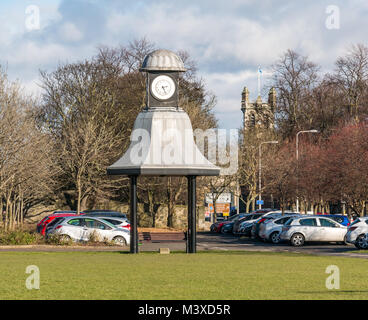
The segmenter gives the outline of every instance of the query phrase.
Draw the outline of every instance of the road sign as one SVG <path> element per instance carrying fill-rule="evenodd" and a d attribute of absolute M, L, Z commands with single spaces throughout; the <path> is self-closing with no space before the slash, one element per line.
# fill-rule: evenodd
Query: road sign
<path fill-rule="evenodd" d="M 264 200 L 257 200 L 256 203 L 258 205 L 264 205 Z"/>
<path fill-rule="evenodd" d="M 212 203 L 214 198 L 216 201 L 216 203 L 231 203 L 231 193 L 223 193 L 219 195 L 218 196 L 216 200 L 216 198 L 217 194 L 207 193 L 205 196 L 205 202 L 208 203 Z"/>
<path fill-rule="evenodd" d="M 225 216 L 229 216 L 230 212 L 230 204 L 228 203 L 216 203 L 216 212 L 217 214 L 222 213 L 224 217 Z M 214 213 L 214 207 L 212 203 L 210 203 L 208 207 L 208 211 L 212 213 Z"/>

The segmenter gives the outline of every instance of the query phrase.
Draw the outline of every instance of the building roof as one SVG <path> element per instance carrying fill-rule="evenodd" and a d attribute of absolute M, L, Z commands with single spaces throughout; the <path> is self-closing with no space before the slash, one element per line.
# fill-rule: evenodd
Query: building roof
<path fill-rule="evenodd" d="M 141 72 L 150 71 L 169 71 L 183 72 L 187 71 L 181 58 L 173 52 L 168 50 L 164 50 L 160 49 L 161 50 L 156 50 L 147 55 L 144 60 L 140 69 Z"/>

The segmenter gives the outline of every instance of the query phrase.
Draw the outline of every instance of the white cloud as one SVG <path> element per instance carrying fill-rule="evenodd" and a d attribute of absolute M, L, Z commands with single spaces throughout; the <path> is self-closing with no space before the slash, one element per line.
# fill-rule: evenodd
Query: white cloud
<path fill-rule="evenodd" d="M 325 25 L 327 1 L 294 2 L 279 0 L 258 1 L 254 0 L 225 2 L 221 0 L 184 1 L 124 1 L 124 5 L 117 1 L 91 2 L 87 4 L 80 0 L 59 0 L 51 5 L 48 0 L 38 0 L 36 4 L 40 6 L 41 28 L 39 32 L 24 34 L 24 2 L 18 2 L 15 6 L 8 4 L 9 10 L 0 10 L 2 25 L 0 29 L 0 39 L 4 45 L 0 48 L 0 62 L 7 61 L 13 77 L 29 82 L 38 77 L 38 70 L 47 68 L 50 72 L 61 61 L 72 61 L 92 57 L 98 45 L 115 46 L 145 36 L 159 47 L 175 50 L 186 49 L 199 64 L 199 75 L 203 77 L 207 84 L 207 88 L 218 96 L 218 104 L 215 110 L 223 127 L 237 127 L 241 125 L 240 96 L 244 86 L 249 87 L 251 99 L 255 99 L 257 94 L 257 68 L 260 64 L 263 69 L 263 84 L 267 83 L 268 67 L 286 50 L 291 47 L 321 65 L 326 69 L 331 69 L 336 58 L 344 53 L 349 45 L 366 39 L 368 5 L 366 0 L 334 1 L 341 9 L 341 29 L 332 31 L 326 29 Z M 78 13 L 78 8 L 83 8 L 84 12 Z M 32 84 L 26 84 L 32 91 Z M 0 4 L 0 8 L 4 9 L 4 4 Z"/>
<path fill-rule="evenodd" d="M 61 25 L 59 29 L 59 34 L 61 38 L 65 41 L 70 42 L 77 42 L 83 39 L 83 32 L 76 27 L 73 23 L 67 22 Z"/>

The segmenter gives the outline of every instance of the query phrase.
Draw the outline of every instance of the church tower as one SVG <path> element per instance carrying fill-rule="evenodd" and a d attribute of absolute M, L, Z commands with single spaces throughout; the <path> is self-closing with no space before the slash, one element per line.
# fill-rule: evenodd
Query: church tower
<path fill-rule="evenodd" d="M 271 88 L 268 95 L 268 102 L 263 102 L 260 95 L 255 102 L 249 102 L 249 90 L 245 87 L 242 93 L 241 109 L 243 113 L 243 128 L 247 130 L 256 128 L 259 129 L 274 129 L 274 115 L 276 107 L 276 92 L 275 88 Z"/>

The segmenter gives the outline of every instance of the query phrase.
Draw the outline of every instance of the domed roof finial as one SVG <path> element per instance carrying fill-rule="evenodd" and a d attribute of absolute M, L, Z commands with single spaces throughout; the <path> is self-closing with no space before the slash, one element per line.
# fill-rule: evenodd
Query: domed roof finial
<path fill-rule="evenodd" d="M 184 65 L 183 61 L 178 55 L 171 51 L 167 50 L 159 49 L 161 50 L 156 50 L 147 55 L 144 60 L 140 69 L 141 72 L 160 71 L 185 72 L 187 70 Z"/>

